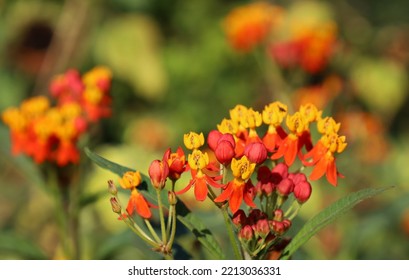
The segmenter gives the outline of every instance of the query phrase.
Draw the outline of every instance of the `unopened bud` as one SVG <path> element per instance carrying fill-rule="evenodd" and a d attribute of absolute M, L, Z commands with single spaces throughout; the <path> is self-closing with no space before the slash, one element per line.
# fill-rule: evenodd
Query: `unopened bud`
<path fill-rule="evenodd" d="M 108 180 L 108 189 L 109 193 L 115 196 L 116 195 L 118 191 L 113 181 L 114 180 Z"/>
<path fill-rule="evenodd" d="M 239 210 L 235 212 L 232 218 L 232 221 L 235 226 L 239 228 L 243 227 L 246 223 L 246 219 L 247 219 L 245 212 L 241 209 L 239 209 Z"/>
<path fill-rule="evenodd" d="M 256 226 L 256 230 L 257 234 L 263 238 L 264 238 L 270 233 L 270 229 L 269 224 L 267 219 L 260 219 L 259 221 L 258 219 Z"/>
<path fill-rule="evenodd" d="M 254 163 L 259 164 L 263 163 L 267 158 L 267 150 L 264 144 L 260 142 L 253 142 L 246 145 L 244 153 L 250 161 Z"/>
<path fill-rule="evenodd" d="M 245 225 L 239 232 L 239 239 L 244 241 L 248 241 L 252 240 L 254 235 L 252 227 L 249 225 Z"/>
<path fill-rule="evenodd" d="M 215 151 L 215 155 L 217 159 L 221 164 L 225 164 L 225 165 L 230 163 L 235 155 L 235 148 L 231 143 L 230 141 L 224 140 L 223 141 L 219 141 Z"/>
<path fill-rule="evenodd" d="M 163 189 L 165 185 L 165 183 L 169 173 L 169 167 L 167 162 L 166 161 L 154 160 L 150 165 L 148 172 L 149 175 L 153 186 L 159 189 Z"/>
<path fill-rule="evenodd" d="M 115 197 L 111 197 L 110 200 L 111 205 L 112 209 L 113 212 L 119 214 L 120 214 L 122 209 L 121 206 Z"/>
<path fill-rule="evenodd" d="M 294 184 L 291 179 L 285 178 L 277 185 L 277 190 L 280 195 L 285 197 L 289 195 L 293 191 L 294 187 Z"/>
<path fill-rule="evenodd" d="M 298 202 L 300 203 L 304 203 L 310 198 L 312 191 L 312 189 L 310 183 L 306 181 L 305 181 L 298 183 L 294 188 L 294 195 Z"/>
<path fill-rule="evenodd" d="M 209 132 L 207 139 L 207 143 L 209 147 L 212 151 L 215 151 L 219 140 L 222 135 L 222 133 L 217 130 L 213 130 Z"/>
<path fill-rule="evenodd" d="M 170 205 L 176 205 L 177 201 L 177 198 L 175 192 L 171 191 L 169 191 L 168 194 L 168 200 Z"/>
<path fill-rule="evenodd" d="M 279 221 L 283 221 L 284 215 L 283 211 L 281 210 L 283 209 L 276 209 L 274 212 L 274 220 Z"/>

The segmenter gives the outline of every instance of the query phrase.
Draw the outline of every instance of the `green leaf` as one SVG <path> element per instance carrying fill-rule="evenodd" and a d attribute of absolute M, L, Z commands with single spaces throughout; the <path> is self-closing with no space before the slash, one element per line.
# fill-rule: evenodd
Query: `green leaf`
<path fill-rule="evenodd" d="M 215 259 L 225 259 L 225 256 L 219 244 L 206 226 L 202 223 L 200 219 L 191 212 L 180 199 L 176 205 L 177 219 L 187 228 L 191 231 L 202 245 L 212 254 Z M 135 171 L 135 170 L 110 161 L 98 155 L 87 148 L 85 148 L 85 152 L 89 158 L 102 168 L 106 169 L 116 174 L 121 177 L 126 171 Z M 141 173 L 141 176 L 143 181 L 142 186 L 138 187 L 138 189 L 142 190 L 144 194 L 152 200 L 157 202 L 156 195 L 152 192 L 148 192 L 154 188 L 152 187 L 147 187 L 151 185 L 149 177 Z"/>
<path fill-rule="evenodd" d="M 0 250 L 3 252 L 7 251 L 13 253 L 15 253 L 23 259 L 30 259 L 43 260 L 47 258 L 43 251 L 29 240 L 22 237 L 18 236 L 14 233 L 10 232 L 11 233 L 6 233 L 2 232 L 4 233 L 0 233 Z"/>
<path fill-rule="evenodd" d="M 336 202 L 326 208 L 311 219 L 307 222 L 295 236 L 289 244 L 284 250 L 280 258 L 281 259 L 289 259 L 295 251 L 310 239 L 314 235 L 320 230 L 360 202 L 383 192 L 393 187 L 385 187 L 383 188 L 369 188 L 361 190 L 357 192 L 352 193 L 345 197 L 340 199 Z"/>

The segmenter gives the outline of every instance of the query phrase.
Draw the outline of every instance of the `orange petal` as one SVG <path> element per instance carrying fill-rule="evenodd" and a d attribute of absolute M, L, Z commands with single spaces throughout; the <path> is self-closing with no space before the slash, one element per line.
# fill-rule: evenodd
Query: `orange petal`
<path fill-rule="evenodd" d="M 230 182 L 220 195 L 213 200 L 216 202 L 223 202 L 227 200 L 231 197 L 233 191 L 232 182 Z"/>
<path fill-rule="evenodd" d="M 138 193 L 136 199 L 136 212 L 142 217 L 148 219 L 151 217 L 151 212 L 148 204 L 146 200 L 142 195 Z"/>
<path fill-rule="evenodd" d="M 205 177 L 196 177 L 196 181 L 194 190 L 195 196 L 198 201 L 203 201 L 206 199 L 208 191 L 207 185 L 205 179 Z"/>
<path fill-rule="evenodd" d="M 316 180 L 320 178 L 326 173 L 327 169 L 327 161 L 325 157 L 323 157 L 318 161 L 309 177 L 311 181 L 312 180 Z"/>
<path fill-rule="evenodd" d="M 286 137 L 288 138 L 287 143 L 287 149 L 284 155 L 285 163 L 286 161 L 287 166 L 291 166 L 293 163 L 296 157 L 298 150 L 298 138 Z"/>
<path fill-rule="evenodd" d="M 333 186 L 337 186 L 337 171 L 336 166 L 335 159 L 332 155 L 328 160 L 327 171 L 326 170 L 326 175 L 328 182 L 330 182 Z"/>
<path fill-rule="evenodd" d="M 233 190 L 229 200 L 229 206 L 231 210 L 232 213 L 234 213 L 239 209 L 241 204 L 243 200 L 243 197 L 244 183 L 238 183 L 234 181 L 233 182 Z"/>

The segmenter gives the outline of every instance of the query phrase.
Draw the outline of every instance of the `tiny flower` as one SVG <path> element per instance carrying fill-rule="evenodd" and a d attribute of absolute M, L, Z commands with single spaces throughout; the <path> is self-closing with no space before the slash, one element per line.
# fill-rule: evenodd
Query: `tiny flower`
<path fill-rule="evenodd" d="M 203 133 L 198 134 L 194 132 L 189 132 L 191 133 L 184 134 L 184 143 L 187 149 L 192 150 L 194 150 L 200 148 L 204 143 L 204 137 Z"/>
<path fill-rule="evenodd" d="M 256 163 L 251 163 L 245 155 L 238 160 L 233 158 L 231 165 L 231 169 L 233 173 L 233 176 L 241 180 L 245 181 L 249 179 L 253 172 L 255 168 Z"/>
<path fill-rule="evenodd" d="M 230 210 L 233 214 L 239 209 L 241 204 L 243 200 L 248 206 L 252 207 L 256 207 L 253 201 L 253 195 L 252 190 L 254 187 L 251 182 L 252 181 L 245 182 L 236 178 L 229 182 L 223 191 L 219 196 L 215 198 L 214 202 L 221 202 L 228 201 Z"/>
<path fill-rule="evenodd" d="M 153 186 L 158 189 L 163 189 L 165 185 L 169 172 L 169 167 L 167 162 L 165 161 L 155 160 L 150 164 L 148 172 Z"/>

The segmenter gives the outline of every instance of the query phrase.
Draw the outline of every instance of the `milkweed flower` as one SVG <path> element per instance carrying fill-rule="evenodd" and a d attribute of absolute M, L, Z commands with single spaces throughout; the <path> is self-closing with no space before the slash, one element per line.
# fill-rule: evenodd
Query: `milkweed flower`
<path fill-rule="evenodd" d="M 61 75 L 57 75 L 50 84 L 51 95 L 55 100 L 50 100 L 44 96 L 37 96 L 24 100 L 19 107 L 14 107 L 6 109 L 2 114 L 2 120 L 10 129 L 10 136 L 12 144 L 12 153 L 15 155 L 23 153 L 33 158 L 35 162 L 39 164 L 48 161 L 53 162 L 60 166 L 64 166 L 68 164 L 75 164 L 79 162 L 80 154 L 77 145 L 78 141 L 83 134 L 86 133 L 90 123 L 97 121 L 100 118 L 109 116 L 110 105 L 108 93 L 111 76 L 107 74 L 109 70 L 104 71 L 103 78 L 95 80 L 95 85 L 91 84 L 89 76 L 95 71 L 100 72 L 98 67 L 88 72 L 81 77 L 78 71 L 72 69 Z M 94 104 L 93 112 L 98 114 L 90 114 L 88 108 L 85 91 L 90 87 L 98 87 L 101 79 L 104 80 L 101 86 L 102 99 Z"/>
<path fill-rule="evenodd" d="M 127 213 L 131 216 L 135 212 L 142 217 L 148 219 L 152 216 L 150 209 L 152 206 L 145 198 L 136 188 L 141 184 L 142 180 L 141 176 L 139 171 L 127 171 L 119 180 L 120 185 L 123 189 L 127 189 L 131 191 L 131 195 L 128 202 L 126 209 Z"/>
<path fill-rule="evenodd" d="M 256 206 L 253 201 L 253 193 L 254 187 L 249 179 L 254 171 L 256 164 L 249 161 L 246 156 L 242 156 L 239 160 L 233 159 L 231 164 L 231 168 L 234 178 L 233 180 L 228 183 L 225 187 L 223 191 L 219 196 L 215 198 L 214 202 L 221 202 L 228 201 L 230 210 L 233 214 L 239 209 L 243 199 L 245 203 L 251 207 L 255 207 Z"/>

